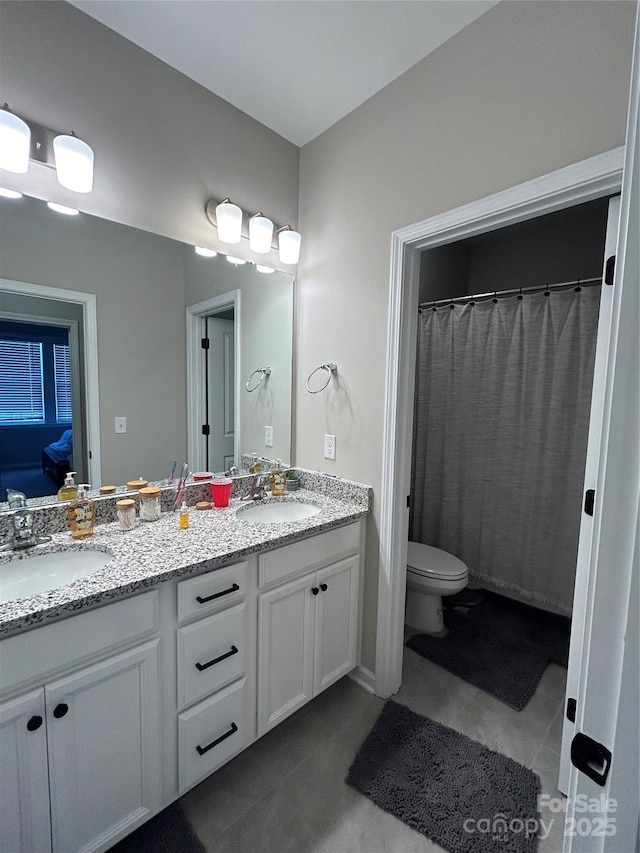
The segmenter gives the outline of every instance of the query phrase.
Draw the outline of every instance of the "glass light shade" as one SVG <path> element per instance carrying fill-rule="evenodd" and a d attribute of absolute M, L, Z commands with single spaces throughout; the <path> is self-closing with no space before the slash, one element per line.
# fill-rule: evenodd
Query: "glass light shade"
<path fill-rule="evenodd" d="M 265 265 L 257 264 L 256 265 L 256 270 L 261 273 L 265 274 L 269 274 L 275 272 L 274 268 Z"/>
<path fill-rule="evenodd" d="M 249 243 L 251 252 L 266 254 L 271 250 L 271 246 L 274 226 L 271 220 L 261 215 L 257 215 L 249 218 Z"/>
<path fill-rule="evenodd" d="M 243 216 L 241 208 L 234 204 L 228 201 L 217 204 L 216 211 L 216 221 L 219 239 L 225 243 L 239 243 L 242 235 L 242 218 Z"/>
<path fill-rule="evenodd" d="M 217 252 L 208 248 L 199 246 L 195 246 L 195 253 L 203 257 L 210 258 L 217 256 Z"/>
<path fill-rule="evenodd" d="M 52 202 L 47 202 L 47 206 L 52 210 L 58 213 L 71 216 L 78 215 L 79 211 L 76 209 L 56 203 Z"/>
<path fill-rule="evenodd" d="M 87 193 L 91 191 L 93 182 L 93 169 L 94 157 L 93 150 L 83 141 L 72 135 L 59 135 L 53 139 L 53 144 L 57 178 L 60 184 L 66 188 L 79 193 Z"/>
<path fill-rule="evenodd" d="M 22 198 L 22 193 L 4 187 L 0 187 L 0 196 L 9 199 L 17 199 Z"/>
<path fill-rule="evenodd" d="M 279 232 L 279 257 L 281 262 L 287 264 L 297 264 L 299 259 L 300 252 L 301 236 L 298 232 L 291 230 L 284 230 Z"/>
<path fill-rule="evenodd" d="M 0 109 L 0 168 L 16 173 L 26 173 L 29 165 L 31 132 L 29 126 L 22 119 L 5 109 Z"/>
<path fill-rule="evenodd" d="M 236 257 L 230 256 L 226 256 L 226 260 L 231 263 L 237 265 L 243 265 L 247 262 L 243 259 L 241 259 Z"/>

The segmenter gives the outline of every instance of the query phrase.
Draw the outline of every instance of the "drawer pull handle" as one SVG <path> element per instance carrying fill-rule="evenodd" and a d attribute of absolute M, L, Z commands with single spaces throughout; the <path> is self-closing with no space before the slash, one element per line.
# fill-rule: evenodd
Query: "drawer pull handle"
<path fill-rule="evenodd" d="M 198 754 L 202 756 L 208 751 L 216 746 L 238 731 L 237 725 L 233 722 L 232 722 L 230 730 L 225 733 L 215 740 L 206 746 L 202 747 L 198 745 L 196 747 Z"/>
<path fill-rule="evenodd" d="M 53 716 L 58 719 L 64 717 L 67 713 L 69 709 L 67 703 L 60 703 L 54 708 L 53 712 Z"/>
<path fill-rule="evenodd" d="M 322 592 L 326 592 L 328 588 L 328 586 L 326 583 L 322 583 L 320 586 L 320 588 Z"/>
<path fill-rule="evenodd" d="M 237 591 L 241 588 L 234 582 L 230 588 L 214 594 L 205 597 L 197 596 L 196 601 L 201 604 L 203 604 L 220 597 Z"/>
<path fill-rule="evenodd" d="M 216 658 L 211 660 L 204 664 L 196 662 L 195 666 L 200 672 L 238 653 L 238 648 L 234 645 L 232 645 L 230 650 Z"/>
<path fill-rule="evenodd" d="M 319 591 L 319 588 L 317 587 L 313 587 L 311 590 L 311 591 L 314 596 L 318 595 Z"/>

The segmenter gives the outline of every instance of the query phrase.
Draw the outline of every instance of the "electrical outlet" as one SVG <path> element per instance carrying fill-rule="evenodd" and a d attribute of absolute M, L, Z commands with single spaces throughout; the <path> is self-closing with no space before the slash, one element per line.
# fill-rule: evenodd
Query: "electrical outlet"
<path fill-rule="evenodd" d="M 335 460 L 336 456 L 336 436 L 334 435 L 325 434 L 324 439 L 324 458 L 327 459 Z"/>
<path fill-rule="evenodd" d="M 266 447 L 273 447 L 273 426 L 265 426 L 265 436 L 264 443 Z"/>
<path fill-rule="evenodd" d="M 115 417 L 115 434 L 124 434 L 127 432 L 127 428 L 126 417 Z"/>

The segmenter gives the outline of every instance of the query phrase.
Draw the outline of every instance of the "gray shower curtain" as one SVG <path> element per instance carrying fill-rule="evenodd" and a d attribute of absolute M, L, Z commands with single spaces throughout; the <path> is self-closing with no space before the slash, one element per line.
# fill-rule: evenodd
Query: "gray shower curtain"
<path fill-rule="evenodd" d="M 468 304 L 424 309 L 419 316 L 410 539 L 439 547 L 462 558 L 473 575 L 539 603 L 571 612 L 577 550 L 600 293 L 600 287 L 522 295 Z"/>

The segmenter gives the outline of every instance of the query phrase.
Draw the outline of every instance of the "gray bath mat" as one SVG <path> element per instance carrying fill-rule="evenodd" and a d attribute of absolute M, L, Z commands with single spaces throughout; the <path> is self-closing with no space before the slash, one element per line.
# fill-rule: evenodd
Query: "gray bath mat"
<path fill-rule="evenodd" d="M 444 617 L 448 632 L 445 637 L 433 637 L 423 634 L 414 635 L 407 643 L 408 647 L 477 687 L 491 694 L 516 710 L 522 710 L 534 692 L 549 662 L 553 662 L 566 667 L 567 663 L 570 628 L 570 620 L 486 591 L 482 603 L 466 611 L 455 609 L 446 609 Z"/>
<path fill-rule="evenodd" d="M 107 853 L 206 853 L 205 849 L 199 840 L 181 808 L 175 803 L 166 808 L 110 849 Z"/>
<path fill-rule="evenodd" d="M 379 718 L 360 749 L 348 773 L 347 782 L 382 808 L 452 853 L 534 853 L 537 843 L 537 798 L 539 791 L 539 779 L 532 771 L 453 730 L 426 718 L 393 701 L 387 701 Z"/>

